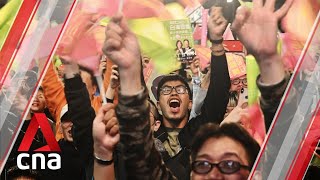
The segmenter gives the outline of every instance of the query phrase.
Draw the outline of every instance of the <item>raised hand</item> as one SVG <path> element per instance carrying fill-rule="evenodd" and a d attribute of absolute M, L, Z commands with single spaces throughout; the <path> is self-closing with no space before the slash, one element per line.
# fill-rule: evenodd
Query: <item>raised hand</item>
<path fill-rule="evenodd" d="M 116 89 L 120 84 L 119 74 L 118 70 L 118 66 L 117 65 L 113 65 L 111 68 L 112 70 L 110 78 L 110 86 L 112 89 Z"/>
<path fill-rule="evenodd" d="M 138 42 L 136 37 L 130 30 L 127 23 L 122 14 L 118 14 L 112 18 L 108 25 L 106 29 L 106 39 L 104 44 L 103 51 L 114 63 L 118 65 L 120 70 L 125 69 L 131 68 L 132 66 L 136 67 L 140 67 L 140 50 Z"/>
<path fill-rule="evenodd" d="M 100 74 L 104 74 L 104 72 L 106 71 L 107 65 L 107 61 L 106 63 L 107 60 L 104 54 L 101 58 L 99 66 L 99 70 Z"/>
<path fill-rule="evenodd" d="M 119 128 L 118 122 L 115 113 L 115 109 L 114 111 L 115 106 L 112 104 L 107 104 L 100 108 L 100 109 L 93 123 L 93 133 L 94 147 L 94 151 L 95 155 L 103 159 L 107 160 L 111 160 L 113 151 L 120 139 Z"/>
<path fill-rule="evenodd" d="M 240 40 L 251 54 L 254 55 L 260 69 L 260 82 L 267 84 L 276 84 L 282 81 L 285 75 L 285 71 L 283 63 L 280 56 L 277 53 L 277 25 L 279 20 L 284 16 L 285 16 L 293 1 L 294 0 L 287 0 L 281 8 L 276 11 L 274 9 L 275 0 L 267 0 L 263 5 L 263 0 L 253 0 L 253 9 L 251 10 L 246 7 L 242 6 L 237 10 L 236 16 L 231 28 L 236 33 Z"/>
<path fill-rule="evenodd" d="M 198 56 L 195 56 L 191 62 L 190 63 L 190 69 L 192 73 L 193 76 L 199 76 L 199 72 L 200 60 Z"/>
<path fill-rule="evenodd" d="M 246 118 L 248 115 L 248 113 L 246 109 L 242 109 L 240 106 L 236 106 L 230 113 L 221 123 L 220 125 L 227 123 L 235 123 L 244 124 L 244 122 Z"/>
<path fill-rule="evenodd" d="M 140 91 L 142 87 L 141 84 L 141 58 L 139 44 L 137 39 L 135 35 L 129 29 L 126 21 L 121 14 L 118 14 L 112 18 L 108 25 L 106 29 L 106 39 L 104 44 L 103 51 L 114 63 L 114 64 L 118 65 L 119 71 L 119 76 L 121 80 L 121 88 L 120 92 L 124 95 L 131 95 L 135 94 Z"/>
<path fill-rule="evenodd" d="M 222 11 L 222 7 L 212 7 L 211 9 L 211 13 L 208 22 L 208 31 L 210 40 L 218 40 L 222 39 L 223 34 L 227 26 L 227 21 L 223 16 Z"/>
<path fill-rule="evenodd" d="M 263 5 L 263 0 L 253 0 L 253 8 L 249 9 L 248 7 L 242 6 L 238 8 L 235 19 L 231 26 L 232 30 L 236 33 L 240 40 L 244 45 L 247 48 L 248 52 L 252 54 L 259 60 L 274 56 L 277 52 L 276 45 L 277 47 L 277 37 L 278 23 L 281 18 L 286 14 L 293 1 L 294 0 L 287 0 L 281 8 L 276 11 L 274 9 L 275 4 L 275 0 L 267 0 Z"/>

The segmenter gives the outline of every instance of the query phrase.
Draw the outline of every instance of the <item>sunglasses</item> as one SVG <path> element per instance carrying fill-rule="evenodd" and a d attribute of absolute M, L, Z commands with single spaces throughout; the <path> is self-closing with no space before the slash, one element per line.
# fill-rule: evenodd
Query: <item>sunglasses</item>
<path fill-rule="evenodd" d="M 192 164 L 192 169 L 195 173 L 200 174 L 206 174 L 208 173 L 216 166 L 221 173 L 224 174 L 232 174 L 237 172 L 242 168 L 243 168 L 250 171 L 250 167 L 249 166 L 241 165 L 240 162 L 235 161 L 231 160 L 225 160 L 227 161 L 222 161 L 218 163 L 211 163 L 207 161 L 194 161 Z"/>

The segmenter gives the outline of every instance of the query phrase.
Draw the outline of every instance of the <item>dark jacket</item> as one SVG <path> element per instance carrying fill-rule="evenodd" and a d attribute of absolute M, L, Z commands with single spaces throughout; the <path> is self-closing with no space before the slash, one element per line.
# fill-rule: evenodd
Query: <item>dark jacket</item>
<path fill-rule="evenodd" d="M 86 166 L 82 160 L 81 156 L 78 150 L 77 150 L 72 142 L 65 141 L 64 139 L 60 139 L 58 143 L 61 149 L 61 168 L 58 173 L 53 173 L 51 174 L 56 174 L 59 176 L 55 179 L 64 180 L 77 179 L 81 180 L 85 180 L 86 178 L 85 166 Z"/>
<path fill-rule="evenodd" d="M 89 95 L 86 89 L 86 87 L 81 78 L 79 74 L 77 76 L 71 79 L 65 79 L 65 93 L 68 105 L 68 109 L 69 117 L 73 122 L 72 133 L 73 138 L 75 147 L 78 149 L 82 162 L 86 165 L 86 169 L 87 179 L 92 179 L 93 173 L 93 150 L 92 127 L 92 123 L 95 116 L 95 112 L 91 106 Z"/>
<path fill-rule="evenodd" d="M 91 102 L 89 98 L 89 94 L 87 90 L 86 86 L 79 75 L 75 77 L 70 79 L 65 79 L 65 93 L 68 105 L 68 111 L 71 119 L 73 123 L 72 133 L 75 146 L 78 150 L 81 158 L 86 167 L 87 180 L 92 180 L 93 174 L 93 166 L 94 162 L 93 151 L 93 144 L 92 129 L 93 121 L 95 117 L 95 112 L 91 105 Z M 121 156 L 121 151 L 120 146 L 117 146 L 115 152 L 114 151 L 115 171 L 117 180 L 125 179 L 125 175 L 124 170 L 122 163 Z"/>
<path fill-rule="evenodd" d="M 228 97 L 230 86 L 230 79 L 229 75 L 227 62 L 225 54 L 221 56 L 211 56 L 211 67 L 210 84 L 208 88 L 208 92 L 204 101 L 203 105 L 201 109 L 201 114 L 191 119 L 186 125 L 180 132 L 178 136 L 178 139 L 181 146 L 181 150 L 178 154 L 173 157 L 169 156 L 168 152 L 164 151 L 161 151 L 162 158 L 167 166 L 173 173 L 177 178 L 182 180 L 189 179 L 190 170 L 191 170 L 190 166 L 189 159 L 191 144 L 192 139 L 197 131 L 202 125 L 210 122 L 219 124 L 223 119 L 226 109 L 228 102 Z M 168 133 L 162 123 L 159 129 L 154 136 L 162 142 L 166 141 L 168 137 Z"/>
<path fill-rule="evenodd" d="M 275 114 L 281 101 L 283 95 L 286 89 L 288 84 L 291 77 L 290 73 L 286 73 L 285 77 L 282 81 L 277 84 L 269 86 L 263 85 L 260 80 L 260 74 L 257 78 L 256 84 L 259 89 L 261 93 L 260 104 L 260 106 L 263 112 L 264 116 L 266 131 L 267 133 L 269 129 L 273 120 Z M 294 106 L 296 106 L 296 102 L 293 102 L 295 98 L 288 98 L 287 102 L 288 101 Z M 294 87 L 291 91 L 295 91 Z"/>

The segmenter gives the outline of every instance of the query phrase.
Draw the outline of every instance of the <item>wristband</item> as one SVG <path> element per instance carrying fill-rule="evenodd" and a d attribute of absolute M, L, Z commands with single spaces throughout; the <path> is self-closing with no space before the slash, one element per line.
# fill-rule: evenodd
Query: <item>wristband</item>
<path fill-rule="evenodd" d="M 210 42 L 213 44 L 221 44 L 223 42 L 223 38 L 222 38 L 218 40 L 211 40 L 210 38 Z"/>
<path fill-rule="evenodd" d="M 106 165 L 111 165 L 113 162 L 114 161 L 113 158 L 110 160 L 105 160 L 99 157 L 95 154 L 94 153 L 94 157 L 96 161 L 98 164 L 108 166 Z"/>

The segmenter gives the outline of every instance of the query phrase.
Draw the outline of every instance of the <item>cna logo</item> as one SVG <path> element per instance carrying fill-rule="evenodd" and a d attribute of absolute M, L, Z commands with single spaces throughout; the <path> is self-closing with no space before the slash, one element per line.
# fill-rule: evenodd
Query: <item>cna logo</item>
<path fill-rule="evenodd" d="M 57 153 L 61 152 L 60 148 L 56 140 L 52 130 L 46 117 L 44 113 L 35 113 L 31 120 L 31 121 L 28 127 L 20 145 L 18 151 L 21 152 L 17 157 L 17 165 L 19 169 L 25 170 L 30 169 L 30 165 L 23 165 L 23 159 L 31 159 L 31 169 L 38 169 L 38 163 L 40 163 L 40 169 L 47 169 L 46 168 L 53 170 L 57 170 L 61 168 L 61 156 Z M 33 151 L 36 153 L 29 153 L 31 145 L 39 127 L 47 143 L 48 144 L 44 146 Z"/>

